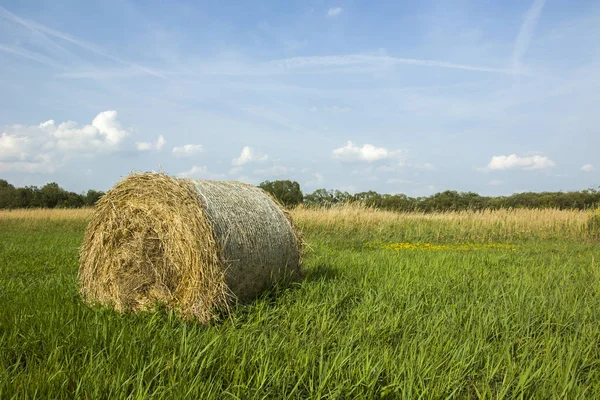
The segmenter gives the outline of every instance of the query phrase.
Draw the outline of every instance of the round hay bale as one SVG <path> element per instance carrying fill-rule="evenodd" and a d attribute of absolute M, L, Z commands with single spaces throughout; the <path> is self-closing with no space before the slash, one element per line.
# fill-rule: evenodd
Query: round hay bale
<path fill-rule="evenodd" d="M 148 309 L 159 302 L 187 317 L 193 317 L 202 322 L 209 320 L 215 310 L 226 310 L 232 300 L 254 297 L 276 282 L 300 277 L 301 239 L 288 214 L 263 191 L 253 186 L 238 182 L 200 181 L 174 178 L 162 173 L 143 173 L 131 175 L 117 184 L 99 200 L 88 225 L 80 255 L 79 281 L 81 293 L 87 302 L 110 305 L 118 311 Z"/>

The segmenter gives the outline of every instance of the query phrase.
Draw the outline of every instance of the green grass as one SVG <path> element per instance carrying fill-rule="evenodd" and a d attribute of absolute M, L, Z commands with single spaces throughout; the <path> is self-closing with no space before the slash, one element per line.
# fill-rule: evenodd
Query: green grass
<path fill-rule="evenodd" d="M 428 241 L 450 244 L 457 239 L 450 228 L 409 232 L 358 227 L 352 233 L 304 227 L 309 246 L 305 261 L 306 278 L 301 282 L 265 293 L 261 298 L 236 307 L 230 316 L 222 316 L 206 326 L 182 321 L 166 310 L 125 315 L 84 305 L 78 295 L 76 281 L 78 247 L 82 239 L 85 221 L 34 221 L 0 220 L 0 398 L 386 398 L 596 398 L 600 397 L 600 255 L 598 242 L 573 239 L 523 239 L 514 243 L 518 250 L 444 251 L 394 251 L 364 246 L 366 242 Z"/>

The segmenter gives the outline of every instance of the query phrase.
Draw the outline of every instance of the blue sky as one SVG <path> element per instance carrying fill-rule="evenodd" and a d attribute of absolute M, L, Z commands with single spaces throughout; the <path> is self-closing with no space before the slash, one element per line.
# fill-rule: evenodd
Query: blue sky
<path fill-rule="evenodd" d="M 255 184 L 268 179 L 294 179 L 308 192 L 325 186 L 353 192 L 366 190 L 422 196 L 448 189 L 494 195 L 524 191 L 577 190 L 600 186 L 600 4 L 596 1 L 407 1 L 363 2 L 359 1 L 221 2 L 107 0 L 102 2 L 6 1 L 0 4 L 0 177 L 18 186 L 39 185 L 53 181 L 70 190 L 107 189 L 131 171 L 162 170 L 170 174 L 201 179 L 240 180 Z"/>

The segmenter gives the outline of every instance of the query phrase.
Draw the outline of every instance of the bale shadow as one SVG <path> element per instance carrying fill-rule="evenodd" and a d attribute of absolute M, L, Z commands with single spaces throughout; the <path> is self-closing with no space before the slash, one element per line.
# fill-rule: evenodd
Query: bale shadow
<path fill-rule="evenodd" d="M 322 281 L 326 281 L 336 279 L 340 274 L 338 270 L 327 264 L 320 264 L 304 272 L 304 280 L 309 282 Z"/>
<path fill-rule="evenodd" d="M 236 305 L 247 306 L 259 300 L 271 304 L 275 304 L 281 296 L 301 289 L 302 285 L 307 282 L 311 282 L 326 281 L 335 279 L 339 276 L 339 272 L 330 266 L 325 264 L 321 264 L 306 270 L 302 271 L 301 274 L 291 279 L 276 282 L 269 288 L 257 295 L 256 296 L 242 299 L 237 299 Z"/>

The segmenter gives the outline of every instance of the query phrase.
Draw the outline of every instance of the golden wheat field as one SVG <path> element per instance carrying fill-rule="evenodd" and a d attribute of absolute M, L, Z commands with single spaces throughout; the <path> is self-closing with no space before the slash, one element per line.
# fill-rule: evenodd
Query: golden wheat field
<path fill-rule="evenodd" d="M 453 222 L 460 225 L 477 226 L 486 225 L 490 226 L 505 225 L 510 225 L 517 229 L 552 229 L 568 227 L 574 231 L 583 229 L 591 212 L 553 209 L 522 209 L 446 212 L 428 213 L 383 211 L 358 205 L 344 205 L 342 206 L 325 208 L 297 207 L 290 212 L 297 221 L 317 223 L 327 226 L 350 225 L 375 225 L 383 223 L 388 224 L 407 220 L 416 221 L 434 221 Z M 32 209 L 0 210 L 0 220 L 74 220 L 88 218 L 93 211 L 91 207 L 77 209 Z"/>

